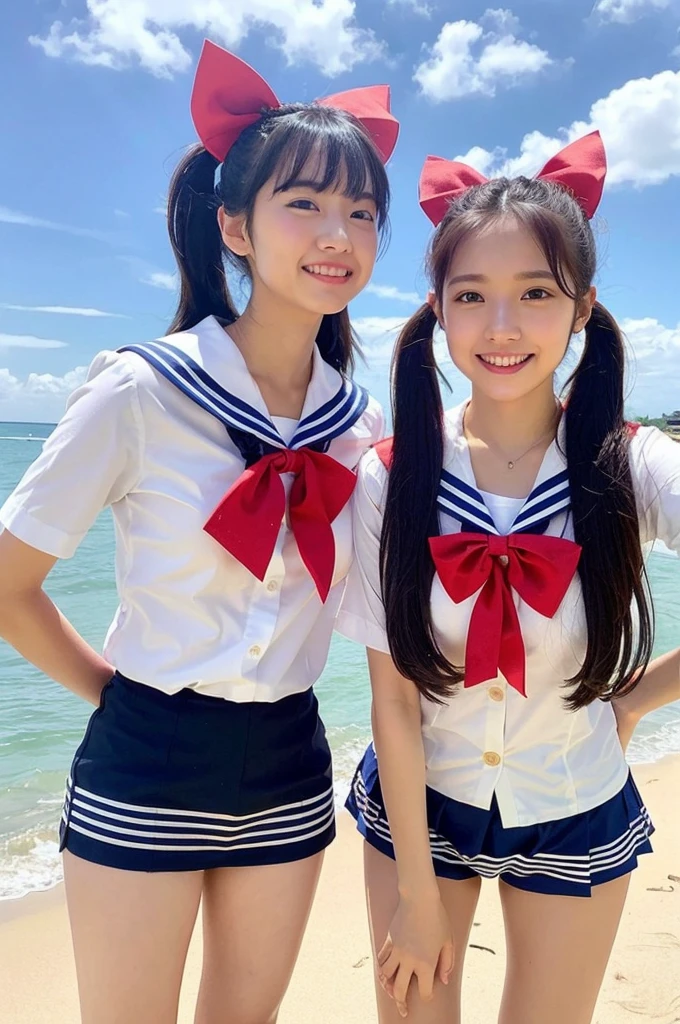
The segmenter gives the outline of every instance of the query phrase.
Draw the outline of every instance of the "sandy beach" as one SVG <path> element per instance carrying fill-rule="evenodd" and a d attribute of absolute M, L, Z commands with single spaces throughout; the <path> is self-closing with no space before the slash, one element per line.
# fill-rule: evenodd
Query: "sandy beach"
<path fill-rule="evenodd" d="M 631 885 L 631 891 L 594 1020 L 595 1024 L 638 1024 L 645 1021 L 667 1024 L 680 1021 L 680 815 L 677 808 L 680 789 L 680 755 L 633 769 L 656 828 L 654 856 L 643 857 Z M 345 812 L 340 816 L 338 841 L 329 850 L 315 906 L 295 974 L 280 1016 L 280 1024 L 372 1024 L 376 1021 L 369 939 L 364 908 L 360 840 Z M 4 1024 L 77 1024 L 79 1016 L 69 931 L 62 886 L 53 890 L 0 904 L 0 1018 Z M 496 885 L 485 883 L 465 964 L 464 1024 L 493 1024 L 499 1000 L 504 970 L 503 931 Z M 198 928 L 189 954 L 179 1022 L 190 1024 L 200 970 L 200 936 Z"/>

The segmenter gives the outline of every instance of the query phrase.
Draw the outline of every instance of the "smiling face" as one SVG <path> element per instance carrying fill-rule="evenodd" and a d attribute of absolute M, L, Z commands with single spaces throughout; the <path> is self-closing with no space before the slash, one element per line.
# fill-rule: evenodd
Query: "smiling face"
<path fill-rule="evenodd" d="M 318 191 L 313 179 L 303 177 L 277 192 L 270 186 L 262 190 L 256 199 L 252 220 L 249 255 L 254 288 L 318 316 L 339 312 L 366 286 L 373 270 L 378 243 L 376 202 L 370 192 L 354 197 L 346 195 L 343 190 L 326 189 Z"/>
<path fill-rule="evenodd" d="M 252 284 L 252 300 L 261 310 L 264 303 L 277 314 L 321 316 L 340 312 L 368 284 L 376 258 L 380 229 L 384 225 L 389 196 L 384 167 L 359 128 L 336 111 L 312 108 L 281 118 L 267 141 L 256 155 L 254 177 L 243 170 L 233 176 L 241 191 L 237 196 L 225 185 L 227 201 L 218 214 L 224 244 L 246 264 Z"/>
<path fill-rule="evenodd" d="M 553 388 L 553 375 L 565 355 L 572 333 L 581 330 L 587 321 L 595 299 L 595 289 L 591 288 L 582 298 L 575 300 L 562 291 L 554 277 L 545 254 L 529 230 L 511 214 L 494 218 L 481 229 L 469 233 L 457 247 L 446 274 L 440 303 L 434 301 L 436 312 L 445 331 L 451 358 L 460 371 L 471 381 L 473 389 L 496 401 L 516 400 L 542 387 Z"/>

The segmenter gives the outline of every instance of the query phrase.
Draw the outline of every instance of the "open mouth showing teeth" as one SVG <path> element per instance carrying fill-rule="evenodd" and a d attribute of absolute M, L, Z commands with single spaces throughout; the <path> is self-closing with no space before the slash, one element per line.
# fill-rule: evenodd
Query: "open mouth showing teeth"
<path fill-rule="evenodd" d="M 480 355 L 478 358 L 489 365 L 500 367 L 505 367 L 519 365 L 531 358 L 531 353 L 524 355 L 499 356 L 485 355 Z"/>
<path fill-rule="evenodd" d="M 344 278 L 349 278 L 353 272 L 345 268 L 331 267 L 324 265 L 309 265 L 302 268 L 307 272 L 314 275 Z"/>

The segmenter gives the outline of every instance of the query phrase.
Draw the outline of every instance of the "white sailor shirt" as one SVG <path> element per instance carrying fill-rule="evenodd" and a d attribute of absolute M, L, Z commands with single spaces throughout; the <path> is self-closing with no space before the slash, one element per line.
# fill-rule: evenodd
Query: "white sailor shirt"
<path fill-rule="evenodd" d="M 126 677 L 171 693 L 190 686 L 205 694 L 237 701 L 274 701 L 309 688 L 318 678 L 326 662 L 333 627 L 353 553 L 349 502 L 332 522 L 335 557 L 329 594 L 323 602 L 301 556 L 286 513 L 278 529 L 274 551 L 261 581 L 202 528 L 223 497 L 244 472 L 244 460 L 226 429 L 235 426 L 286 447 L 238 348 L 213 316 L 191 330 L 117 352 L 102 352 L 93 360 L 86 382 L 71 395 L 65 415 L 0 512 L 0 525 L 29 545 L 59 558 L 70 558 L 102 509 L 111 506 L 115 528 L 118 607 L 104 643 L 103 656 Z M 315 347 L 311 379 L 291 447 L 322 441 L 327 455 L 348 470 L 354 470 L 362 453 L 383 435 L 384 418 L 379 404 L 325 362 Z M 294 476 L 285 472 L 280 478 L 288 496 Z"/>
<path fill-rule="evenodd" d="M 427 785 L 445 796 L 488 810 L 495 794 L 504 827 L 532 825 L 581 813 L 604 803 L 623 787 L 628 773 L 611 704 L 598 700 L 572 713 L 564 706 L 565 681 L 575 675 L 582 663 L 587 641 L 585 616 L 580 585 L 576 573 L 554 617 L 544 617 L 512 591 L 525 649 L 526 697 L 501 674 L 469 687 L 458 686 L 455 695 L 440 706 L 422 697 L 421 702 Z M 379 574 L 379 543 L 388 471 L 373 450 L 363 457 L 353 498 L 355 557 L 336 628 L 344 635 L 372 649 L 389 653 Z M 658 539 L 680 552 L 680 446 L 655 428 L 639 428 L 630 443 L 630 461 L 643 545 Z M 472 527 L 493 535 L 500 533 L 476 485 L 463 428 L 464 403 L 446 414 L 444 460 L 438 502 L 440 534 L 453 534 Z M 511 532 L 541 525 L 546 536 L 574 541 L 566 466 L 559 444 L 553 442 L 546 454 L 532 490 L 515 519 Z M 480 591 L 455 604 L 435 574 L 431 592 L 432 619 L 437 642 L 453 664 L 463 665 L 471 616 Z"/>

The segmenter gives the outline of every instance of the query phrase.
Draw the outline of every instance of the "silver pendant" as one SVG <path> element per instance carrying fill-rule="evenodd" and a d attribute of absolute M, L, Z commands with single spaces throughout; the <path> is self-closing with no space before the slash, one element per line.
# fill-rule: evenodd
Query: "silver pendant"
<path fill-rule="evenodd" d="M 514 469 L 515 462 L 510 461 L 507 464 L 508 471 Z"/>

